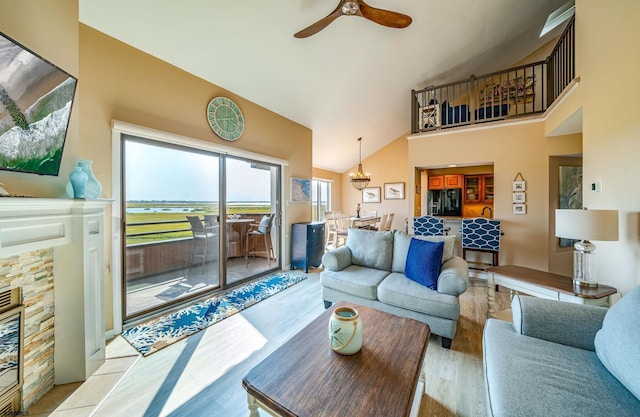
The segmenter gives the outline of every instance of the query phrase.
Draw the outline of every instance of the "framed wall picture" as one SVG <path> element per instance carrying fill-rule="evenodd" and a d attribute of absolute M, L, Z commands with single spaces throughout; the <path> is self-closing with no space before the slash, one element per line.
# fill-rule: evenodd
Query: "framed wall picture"
<path fill-rule="evenodd" d="M 380 203 L 381 201 L 381 187 L 367 187 L 362 190 L 362 202 L 365 203 Z"/>
<path fill-rule="evenodd" d="M 515 192 L 521 192 L 526 191 L 526 182 L 524 181 L 513 181 L 513 186 L 512 191 Z"/>
<path fill-rule="evenodd" d="M 526 214 L 526 204 L 513 204 L 513 214 L 516 215 L 522 215 Z"/>
<path fill-rule="evenodd" d="M 558 196 L 560 209 L 581 209 L 583 205 L 582 175 L 583 171 L 581 166 L 559 166 L 559 182 L 558 186 L 559 192 Z M 577 240 L 565 238 L 558 238 L 558 243 L 561 248 L 572 248 L 577 241 Z"/>
<path fill-rule="evenodd" d="M 514 192 L 513 195 L 512 202 L 515 203 L 525 203 L 526 201 L 526 193 L 524 192 Z"/>
<path fill-rule="evenodd" d="M 405 199 L 405 182 L 399 182 L 397 183 L 384 183 L 384 199 Z"/>
<path fill-rule="evenodd" d="M 299 178 L 291 177 L 291 198 L 290 196 L 292 202 L 311 202 L 311 179 L 303 179 Z"/>

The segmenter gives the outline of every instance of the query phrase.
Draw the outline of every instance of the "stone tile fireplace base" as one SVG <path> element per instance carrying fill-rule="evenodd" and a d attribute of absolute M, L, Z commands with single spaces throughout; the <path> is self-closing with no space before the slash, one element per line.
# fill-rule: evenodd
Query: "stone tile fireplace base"
<path fill-rule="evenodd" d="M 24 322 L 24 380 L 22 392 L 22 405 L 27 408 L 54 386 L 54 300 L 53 277 L 53 249 L 28 252 L 0 260 L 0 291 L 12 288 L 22 288 L 22 303 L 25 307 Z"/>
<path fill-rule="evenodd" d="M 87 380 L 105 361 L 104 278 L 104 208 L 112 203 L 108 200 L 83 200 L 28 198 L 1 198 L 0 203 L 0 292 L 13 288 L 21 288 L 24 312 L 23 333 L 23 383 L 21 391 L 21 409 L 27 409 L 55 385 Z"/>

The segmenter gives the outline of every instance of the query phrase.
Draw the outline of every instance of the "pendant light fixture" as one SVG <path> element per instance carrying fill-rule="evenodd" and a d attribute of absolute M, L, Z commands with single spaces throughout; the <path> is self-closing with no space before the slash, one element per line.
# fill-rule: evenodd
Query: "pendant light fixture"
<path fill-rule="evenodd" d="M 371 179 L 370 173 L 365 174 L 362 168 L 361 143 L 362 137 L 358 138 L 360 153 L 358 168 L 356 173 L 350 173 L 350 181 L 354 188 L 361 190 L 366 187 L 369 183 Z"/>

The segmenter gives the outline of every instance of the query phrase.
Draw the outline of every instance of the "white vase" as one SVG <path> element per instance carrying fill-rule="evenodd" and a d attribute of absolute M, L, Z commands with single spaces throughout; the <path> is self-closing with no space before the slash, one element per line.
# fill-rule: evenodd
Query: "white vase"
<path fill-rule="evenodd" d="M 363 331 L 362 320 L 356 309 L 347 306 L 345 307 L 339 307 L 335 309 L 329 321 L 328 329 L 330 346 L 337 353 L 345 355 L 352 355 L 358 353 L 362 347 L 363 339 Z"/>
<path fill-rule="evenodd" d="M 100 197 L 102 191 L 102 187 L 100 183 L 94 175 L 92 171 L 92 160 L 78 159 L 77 162 L 77 166 L 82 168 L 87 176 L 87 181 L 85 185 L 84 194 L 84 198 L 89 199 L 94 199 Z M 66 186 L 66 193 L 69 198 L 74 198 L 74 191 L 70 181 Z"/>

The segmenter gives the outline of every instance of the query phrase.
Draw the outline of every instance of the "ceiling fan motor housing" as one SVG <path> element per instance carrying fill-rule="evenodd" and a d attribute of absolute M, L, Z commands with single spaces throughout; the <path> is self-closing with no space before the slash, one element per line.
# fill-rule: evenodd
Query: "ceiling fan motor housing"
<path fill-rule="evenodd" d="M 348 15 L 352 15 L 356 14 L 359 8 L 359 6 L 357 2 L 350 1 L 346 2 L 342 5 L 342 10 L 343 14 Z"/>

